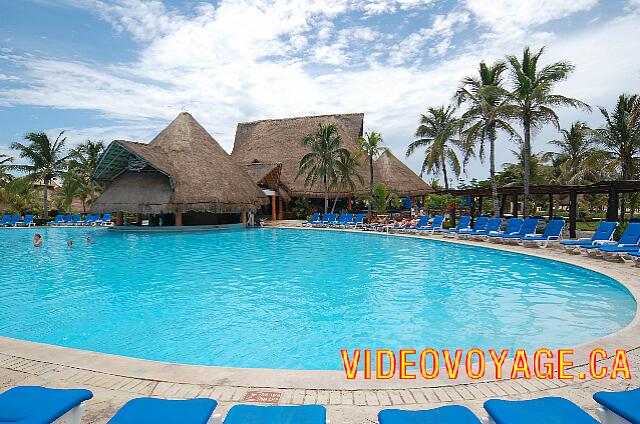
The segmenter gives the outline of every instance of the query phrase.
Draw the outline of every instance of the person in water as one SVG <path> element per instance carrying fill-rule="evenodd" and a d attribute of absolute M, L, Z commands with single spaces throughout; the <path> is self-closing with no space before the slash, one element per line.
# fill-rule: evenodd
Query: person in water
<path fill-rule="evenodd" d="M 67 247 L 73 247 L 73 243 L 70 239 L 68 242 L 67 240 Z"/>
<path fill-rule="evenodd" d="M 36 233 L 33 237 L 33 243 L 34 247 L 41 247 L 43 243 L 43 240 L 40 234 L 38 233 Z"/>
<path fill-rule="evenodd" d="M 90 236 L 88 236 L 86 240 L 88 244 L 94 244 L 95 242 L 95 240 Z"/>

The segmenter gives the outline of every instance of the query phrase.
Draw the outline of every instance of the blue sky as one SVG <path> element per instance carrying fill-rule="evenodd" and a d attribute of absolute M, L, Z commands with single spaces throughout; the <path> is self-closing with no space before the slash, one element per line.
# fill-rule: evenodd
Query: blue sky
<path fill-rule="evenodd" d="M 521 51 L 524 45 L 547 46 L 545 61 L 567 59 L 577 65 L 574 75 L 557 90 L 596 106 L 610 107 L 619 93 L 640 93 L 640 0 L 468 0 L 460 1 L 416 0 L 226 0 L 215 2 L 113 0 L 4 0 L 0 17 L 0 153 L 10 153 L 8 146 L 29 131 L 42 130 L 53 133 L 65 128 L 71 145 L 88 138 L 105 140 L 124 139 L 147 141 L 182 110 L 189 110 L 229 152 L 232 147 L 236 123 L 241 121 L 312 114 L 365 112 L 365 129 L 381 131 L 386 144 L 401 158 L 413 137 L 419 115 L 428 107 L 448 103 L 462 76 L 473 74 L 480 60 L 492 61 Z M 560 113 L 563 127 L 580 118 L 595 126 L 602 124 L 599 114 L 565 110 Z M 558 136 L 552 128 L 542 128 L 535 137 L 534 150 L 550 150 L 547 141 Z M 497 162 L 511 162 L 512 143 L 501 137 Z M 469 177 L 487 178 L 488 167 L 476 160 L 468 164 Z M 420 156 L 406 159 L 411 167 L 419 171 Z"/>

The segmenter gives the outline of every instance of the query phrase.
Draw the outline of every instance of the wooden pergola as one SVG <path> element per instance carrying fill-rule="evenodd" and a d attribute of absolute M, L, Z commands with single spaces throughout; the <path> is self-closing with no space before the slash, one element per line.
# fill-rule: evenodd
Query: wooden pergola
<path fill-rule="evenodd" d="M 603 181 L 589 185 L 530 185 L 530 195 L 547 195 L 549 200 L 549 217 L 553 216 L 555 195 L 564 195 L 569 197 L 569 227 L 570 237 L 576 238 L 577 206 L 577 194 L 608 194 L 608 204 L 606 216 L 606 221 L 618 221 L 619 195 L 626 193 L 640 192 L 640 180 L 619 180 L 617 181 Z M 476 211 L 478 215 L 482 213 L 482 198 L 492 196 L 492 188 L 469 188 L 467 189 L 455 189 L 439 191 L 435 194 L 450 194 L 457 197 L 471 197 L 474 205 L 478 197 L 480 208 Z M 518 197 L 524 195 L 524 190 L 522 186 L 504 186 L 498 188 L 498 195 L 501 196 L 500 216 L 504 215 L 504 210 L 507 198 L 511 197 L 513 206 L 512 215 L 518 216 Z"/>

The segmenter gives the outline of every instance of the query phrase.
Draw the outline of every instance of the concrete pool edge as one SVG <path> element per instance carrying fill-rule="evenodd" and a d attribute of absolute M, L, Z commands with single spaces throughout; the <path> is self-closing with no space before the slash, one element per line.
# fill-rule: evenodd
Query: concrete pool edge
<path fill-rule="evenodd" d="M 322 371 L 236 368 L 176 364 L 159 362 L 113 355 L 0 337 L 0 353 L 19 358 L 115 376 L 151 381 L 198 385 L 219 385 L 287 389 L 366 390 L 401 389 L 454 386 L 478 382 L 463 377 L 454 381 L 443 378 L 432 380 L 417 379 L 413 380 L 355 380 L 347 381 L 342 371 Z M 428 237 L 433 240 L 520 253 L 571 264 L 608 276 L 626 288 L 636 300 L 636 314 L 631 323 L 619 331 L 576 347 L 574 358 L 576 367 L 584 366 L 592 349 L 598 347 L 611 351 L 618 349 L 633 350 L 639 348 L 640 322 L 638 309 L 640 270 L 618 263 L 612 263 L 564 254 L 556 249 L 526 249 L 516 246 L 489 245 L 485 243 Z M 424 239 L 420 236 L 387 234 L 369 232 L 364 234 Z M 488 375 L 483 381 L 493 381 Z"/>

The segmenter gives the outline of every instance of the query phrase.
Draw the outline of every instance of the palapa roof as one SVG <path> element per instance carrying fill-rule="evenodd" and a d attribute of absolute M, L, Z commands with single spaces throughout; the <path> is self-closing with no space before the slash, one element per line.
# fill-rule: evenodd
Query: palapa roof
<path fill-rule="evenodd" d="M 242 165 L 243 168 L 254 182 L 260 186 L 264 186 L 277 191 L 279 183 L 282 166 L 282 163 L 266 163 L 254 162 L 252 163 Z"/>
<path fill-rule="evenodd" d="M 147 213 L 204 211 L 216 213 L 234 213 L 246 209 L 254 209 L 268 202 L 267 198 L 244 170 L 237 164 L 205 129 L 188 112 L 182 112 L 148 144 L 119 140 L 113 141 L 101 156 L 93 178 L 106 189 L 91 207 L 95 211 L 123 211 L 135 213 Z"/>
<path fill-rule="evenodd" d="M 323 197 L 322 183 L 319 181 L 311 187 L 304 187 L 305 175 L 296 178 L 299 163 L 303 156 L 309 152 L 307 148 L 300 143 L 306 135 L 315 133 L 319 124 L 335 124 L 342 140 L 343 147 L 350 151 L 354 152 L 358 150 L 358 139 L 363 135 L 363 125 L 364 113 L 351 113 L 266 120 L 238 123 L 234 146 L 231 156 L 238 164 L 249 164 L 253 162 L 282 164 L 280 182 L 292 197 Z M 363 164 L 361 175 L 366 178 L 367 173 L 365 164 Z"/>
<path fill-rule="evenodd" d="M 374 182 L 384 184 L 388 189 L 396 192 L 401 196 L 418 196 L 430 194 L 434 191 L 427 183 L 401 161 L 393 155 L 388 148 L 374 161 Z"/>

